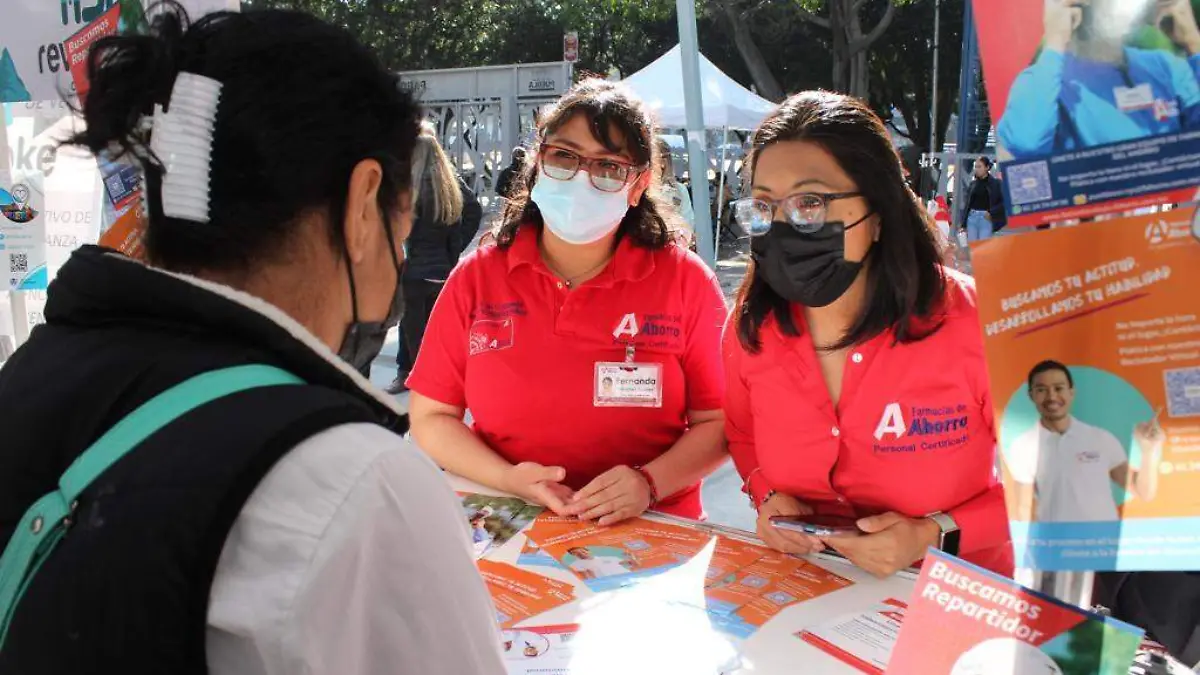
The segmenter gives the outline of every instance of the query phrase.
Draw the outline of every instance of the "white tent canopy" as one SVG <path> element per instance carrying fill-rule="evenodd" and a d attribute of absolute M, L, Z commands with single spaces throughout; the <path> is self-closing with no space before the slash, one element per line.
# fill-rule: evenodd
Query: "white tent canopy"
<path fill-rule="evenodd" d="M 707 128 L 755 129 L 775 105 L 746 89 L 725 74 L 700 53 L 699 58 L 700 78 L 703 102 L 704 123 Z M 625 83 L 656 113 L 660 126 L 666 128 L 686 128 L 686 113 L 684 101 L 684 83 L 680 45 L 676 46 L 641 70 L 625 79 Z"/>

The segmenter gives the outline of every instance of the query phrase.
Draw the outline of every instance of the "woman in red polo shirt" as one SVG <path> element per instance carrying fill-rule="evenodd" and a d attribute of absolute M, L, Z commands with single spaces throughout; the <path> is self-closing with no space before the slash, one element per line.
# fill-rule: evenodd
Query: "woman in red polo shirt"
<path fill-rule="evenodd" d="M 451 274 L 433 312 L 418 361 L 408 381 L 412 431 L 418 443 L 447 471 L 544 505 L 557 513 L 608 524 L 641 514 L 649 507 L 695 519 L 702 516 L 699 484 L 724 458 L 720 338 L 726 307 L 716 277 L 695 255 L 671 243 L 670 212 L 653 183 L 657 158 L 649 115 L 624 86 L 593 78 L 575 86 L 541 119 L 534 159 L 514 190 L 493 244 L 476 250 Z M 467 408 L 473 416 L 473 429 L 463 423 Z"/>
<path fill-rule="evenodd" d="M 862 101 L 829 92 L 804 92 L 787 100 L 758 128 L 753 139 L 752 196 L 734 204 L 739 223 L 751 233 L 752 261 L 724 334 L 723 355 L 729 380 L 725 406 L 729 448 L 759 514 L 758 533 L 772 548 L 801 554 L 829 546 L 869 572 L 885 577 L 922 559 L 929 546 L 937 546 L 996 571 L 1011 573 L 1012 559 L 1002 489 L 995 475 L 995 429 L 973 281 L 942 266 L 932 226 L 902 177 L 900 161 L 879 118 Z M 862 533 L 817 539 L 772 526 L 770 517 L 815 514 L 855 519 Z"/>

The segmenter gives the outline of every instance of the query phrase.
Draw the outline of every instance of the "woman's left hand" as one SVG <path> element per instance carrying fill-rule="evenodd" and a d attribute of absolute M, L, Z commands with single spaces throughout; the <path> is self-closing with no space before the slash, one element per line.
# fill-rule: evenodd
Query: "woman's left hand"
<path fill-rule="evenodd" d="M 608 526 L 641 515 L 649 508 L 651 500 L 651 488 L 640 472 L 628 466 L 618 466 L 600 475 L 576 493 L 567 506 L 565 514 L 577 517 L 581 520 L 598 520 L 598 526 Z"/>
<path fill-rule="evenodd" d="M 887 513 L 860 519 L 857 524 L 864 534 L 856 536 L 831 536 L 822 538 L 823 542 L 840 553 L 860 568 L 879 578 L 886 578 L 922 559 L 930 546 L 937 546 L 940 530 L 935 522 L 926 518 L 910 518 L 894 512 Z"/>

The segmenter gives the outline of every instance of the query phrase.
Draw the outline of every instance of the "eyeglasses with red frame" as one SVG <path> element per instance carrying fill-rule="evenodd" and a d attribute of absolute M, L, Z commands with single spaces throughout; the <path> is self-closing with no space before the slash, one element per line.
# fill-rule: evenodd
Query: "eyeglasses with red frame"
<path fill-rule="evenodd" d="M 581 169 L 586 171 L 593 187 L 604 192 L 619 192 L 647 168 L 622 162 L 608 158 L 586 158 L 567 148 L 549 143 L 543 143 L 539 151 L 542 173 L 552 179 L 565 181 L 573 179 Z"/>

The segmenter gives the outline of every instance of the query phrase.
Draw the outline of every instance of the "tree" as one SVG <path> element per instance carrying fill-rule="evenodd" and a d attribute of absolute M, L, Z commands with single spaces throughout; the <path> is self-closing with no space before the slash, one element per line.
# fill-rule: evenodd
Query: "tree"
<path fill-rule="evenodd" d="M 704 52 L 720 67 L 736 79 L 754 84 L 759 94 L 768 100 L 779 101 L 789 92 L 820 87 L 828 88 L 829 56 L 826 37 L 817 34 L 817 28 L 801 20 L 797 3 L 774 0 L 706 0 L 699 29 Z M 724 52 L 729 52 L 733 58 L 721 59 Z"/>
<path fill-rule="evenodd" d="M 892 26 L 873 51 L 870 60 L 872 75 L 871 102 L 887 121 L 893 108 L 901 114 L 908 139 L 925 152 L 942 147 L 950 117 L 957 110 L 961 55 L 960 51 L 964 6 L 962 0 L 941 0 L 941 28 L 939 58 L 938 103 L 934 149 L 929 147 L 932 98 L 932 31 L 935 8 L 933 0 L 925 0 L 897 8 Z M 893 123 L 892 127 L 897 130 L 900 125 Z"/>
<path fill-rule="evenodd" d="M 716 11 L 727 22 L 737 49 L 749 72 L 761 96 L 773 101 L 780 101 L 783 97 L 783 91 L 762 52 L 753 36 L 748 15 L 750 10 L 745 3 L 738 0 L 715 0 L 709 3 L 711 9 Z"/>
<path fill-rule="evenodd" d="M 833 60 L 832 69 L 832 85 L 835 90 L 866 98 L 869 93 L 869 50 L 883 35 L 894 20 L 897 4 L 905 4 L 913 0 L 792 0 L 798 4 L 799 16 L 806 21 L 827 31 Z M 863 14 L 878 14 L 873 25 L 867 30 Z M 882 12 L 871 12 L 881 8 Z"/>

